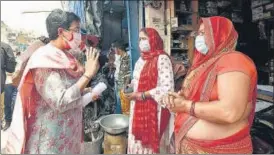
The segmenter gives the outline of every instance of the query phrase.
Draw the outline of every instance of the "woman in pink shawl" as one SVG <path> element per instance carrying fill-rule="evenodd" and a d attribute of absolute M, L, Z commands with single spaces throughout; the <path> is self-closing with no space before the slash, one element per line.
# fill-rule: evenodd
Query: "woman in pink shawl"
<path fill-rule="evenodd" d="M 82 108 L 92 100 L 91 93 L 84 89 L 90 80 L 96 73 L 98 69 L 98 55 L 89 52 L 85 69 L 81 67 L 77 61 L 68 50 L 75 51 L 79 46 L 81 42 L 81 34 L 79 33 L 80 25 L 80 18 L 73 13 L 63 11 L 58 9 L 50 13 L 46 20 L 48 35 L 49 33 L 50 43 L 38 49 L 30 58 L 27 65 L 18 88 L 19 94 L 16 102 L 13 119 L 14 119 L 8 132 L 8 141 L 5 149 L 6 153 L 18 154 L 22 153 L 27 154 L 53 154 L 66 153 L 79 154 L 81 149 L 82 135 Z"/>

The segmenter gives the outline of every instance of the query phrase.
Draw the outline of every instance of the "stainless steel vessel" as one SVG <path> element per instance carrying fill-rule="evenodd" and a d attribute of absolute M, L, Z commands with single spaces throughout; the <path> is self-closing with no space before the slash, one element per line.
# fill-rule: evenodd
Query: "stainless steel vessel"
<path fill-rule="evenodd" d="M 117 135 L 115 134 L 120 134 L 126 131 L 128 131 L 127 130 L 129 126 L 129 117 L 125 115 L 119 114 L 113 114 L 109 115 L 102 117 L 99 121 L 100 126 L 104 129 L 104 131 L 110 134 Z"/>

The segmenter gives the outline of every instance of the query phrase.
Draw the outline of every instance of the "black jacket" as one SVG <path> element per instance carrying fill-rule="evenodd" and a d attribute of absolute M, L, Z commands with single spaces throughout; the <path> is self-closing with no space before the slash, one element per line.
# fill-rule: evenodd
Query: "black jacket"
<path fill-rule="evenodd" d="M 0 53 L 1 65 L 1 85 L 0 90 L 1 88 L 1 94 L 4 90 L 4 89 L 6 78 L 6 72 L 12 73 L 13 71 L 14 73 L 16 63 L 14 54 L 12 48 L 7 44 L 3 42 L 1 42 L 1 49 Z"/>

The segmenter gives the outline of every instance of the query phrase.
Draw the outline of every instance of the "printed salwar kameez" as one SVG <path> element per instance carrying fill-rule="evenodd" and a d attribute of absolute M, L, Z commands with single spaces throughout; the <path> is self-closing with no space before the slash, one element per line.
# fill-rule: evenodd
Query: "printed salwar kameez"
<path fill-rule="evenodd" d="M 170 59 L 165 55 L 160 55 L 158 61 L 158 74 L 159 74 L 158 78 L 157 87 L 154 89 L 150 90 L 150 93 L 155 101 L 159 104 L 157 110 L 158 108 L 158 120 L 160 120 L 161 114 L 161 102 L 163 96 L 167 94 L 168 91 L 173 91 L 174 89 L 174 83 L 172 65 Z M 144 147 L 141 143 L 140 141 L 136 141 L 134 135 L 131 133 L 132 129 L 132 125 L 134 114 L 133 116 L 134 111 L 135 101 L 131 101 L 130 112 L 130 123 L 129 128 L 128 147 L 128 153 L 131 154 L 151 154 L 155 153 L 152 149 Z M 136 91 L 138 84 L 141 72 L 146 62 L 146 61 L 141 58 L 136 62 L 133 75 L 133 79 L 132 83 L 134 86 L 134 91 Z M 170 120 L 170 124 L 166 129 L 161 139 L 161 144 L 160 149 L 161 153 L 166 153 L 168 148 L 170 135 L 173 129 L 173 124 Z M 160 132 L 160 121 L 158 121 L 158 126 Z"/>

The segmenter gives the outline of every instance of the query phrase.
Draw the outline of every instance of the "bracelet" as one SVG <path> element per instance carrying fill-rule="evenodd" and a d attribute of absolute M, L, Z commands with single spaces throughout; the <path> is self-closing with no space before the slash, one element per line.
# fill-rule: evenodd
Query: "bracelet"
<path fill-rule="evenodd" d="M 142 100 L 146 100 L 145 92 L 143 92 L 142 95 Z"/>
<path fill-rule="evenodd" d="M 190 115 L 195 117 L 195 103 L 197 102 L 192 101 L 190 111 Z"/>
<path fill-rule="evenodd" d="M 88 76 L 84 74 L 82 75 L 89 80 L 91 80 L 91 77 Z"/>

